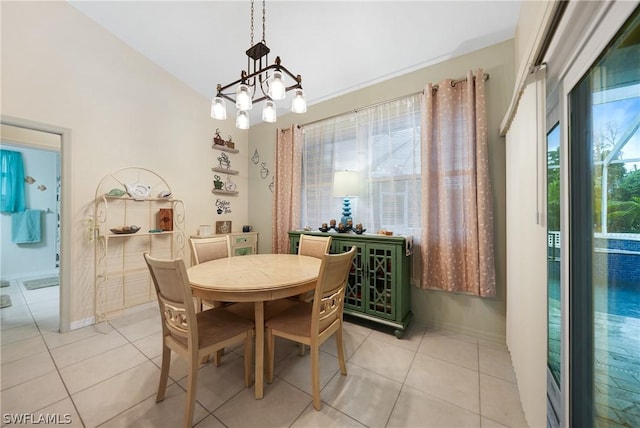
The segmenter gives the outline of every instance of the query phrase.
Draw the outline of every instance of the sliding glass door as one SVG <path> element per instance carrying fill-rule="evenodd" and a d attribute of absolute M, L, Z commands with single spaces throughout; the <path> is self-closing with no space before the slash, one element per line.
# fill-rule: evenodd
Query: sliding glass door
<path fill-rule="evenodd" d="M 561 344 L 562 334 L 561 268 L 560 260 L 561 252 L 561 216 L 560 205 L 561 201 L 560 188 L 560 125 L 556 123 L 547 135 L 547 364 L 548 368 L 547 375 L 548 395 L 547 418 L 549 427 L 558 427 L 562 419 L 561 414 L 561 394 L 562 348 Z"/>
<path fill-rule="evenodd" d="M 571 425 L 583 427 L 640 427 L 640 12 L 637 8 L 600 56 L 569 94 L 569 254 L 569 364 Z M 549 365 L 554 377 L 562 368 L 554 364 L 552 336 L 552 304 L 549 300 Z M 549 299 L 554 298 L 550 287 Z"/>

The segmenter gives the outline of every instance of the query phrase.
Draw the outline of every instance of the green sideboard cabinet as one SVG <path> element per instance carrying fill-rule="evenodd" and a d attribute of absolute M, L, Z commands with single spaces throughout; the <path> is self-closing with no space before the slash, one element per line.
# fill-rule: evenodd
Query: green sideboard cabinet
<path fill-rule="evenodd" d="M 360 318 L 394 328 L 395 337 L 401 338 L 412 317 L 410 301 L 410 283 L 411 261 L 410 249 L 406 239 L 400 236 L 358 235 L 350 233 L 330 233 L 299 231 L 289 231 L 290 253 L 297 253 L 301 234 L 332 237 L 330 253 L 342 253 L 350 250 L 352 246 L 356 246 L 356 254 L 354 258 L 345 295 L 344 314 Z"/>

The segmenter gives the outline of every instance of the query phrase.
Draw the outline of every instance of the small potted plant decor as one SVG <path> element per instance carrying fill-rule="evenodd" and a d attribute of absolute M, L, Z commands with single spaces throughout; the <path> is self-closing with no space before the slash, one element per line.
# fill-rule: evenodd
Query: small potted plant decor
<path fill-rule="evenodd" d="M 235 144 L 232 140 L 232 136 L 229 136 L 228 140 L 226 142 L 227 147 L 234 150 Z"/>
<path fill-rule="evenodd" d="M 217 190 L 222 190 L 224 185 L 224 183 L 219 175 L 214 175 L 214 188 Z"/>

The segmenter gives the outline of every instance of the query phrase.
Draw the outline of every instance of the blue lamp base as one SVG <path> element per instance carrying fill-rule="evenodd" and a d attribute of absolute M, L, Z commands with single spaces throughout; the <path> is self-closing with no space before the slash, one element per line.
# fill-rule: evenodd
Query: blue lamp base
<path fill-rule="evenodd" d="M 350 219 L 352 222 L 351 211 L 350 202 L 349 198 L 345 197 L 343 201 L 343 207 L 342 216 L 340 221 L 346 228 Z"/>

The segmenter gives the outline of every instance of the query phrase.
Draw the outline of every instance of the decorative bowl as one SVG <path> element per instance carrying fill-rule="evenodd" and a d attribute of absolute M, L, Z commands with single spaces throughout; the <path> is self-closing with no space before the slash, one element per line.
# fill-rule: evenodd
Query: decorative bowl
<path fill-rule="evenodd" d="M 141 229 L 140 228 L 139 226 L 132 225 L 130 226 L 125 226 L 118 228 L 111 228 L 110 231 L 115 234 L 132 234 L 137 232 Z"/>
<path fill-rule="evenodd" d="M 124 190 L 116 188 L 112 188 L 107 194 L 106 192 L 106 196 L 119 197 L 120 197 L 126 194 L 127 192 L 124 191 Z"/>

